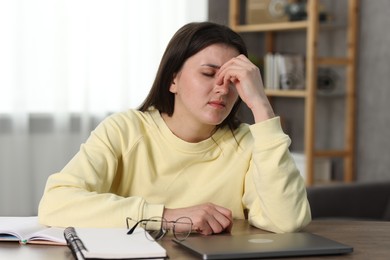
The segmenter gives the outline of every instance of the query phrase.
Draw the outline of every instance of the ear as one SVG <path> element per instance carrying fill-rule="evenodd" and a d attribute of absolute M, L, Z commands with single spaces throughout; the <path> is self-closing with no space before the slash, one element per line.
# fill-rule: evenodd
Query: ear
<path fill-rule="evenodd" d="M 174 94 L 176 94 L 177 90 L 175 82 L 172 82 L 169 88 L 169 91 Z"/>
<path fill-rule="evenodd" d="M 177 93 L 176 77 L 177 74 L 175 74 L 173 79 L 169 88 L 169 91 L 174 94 Z"/>

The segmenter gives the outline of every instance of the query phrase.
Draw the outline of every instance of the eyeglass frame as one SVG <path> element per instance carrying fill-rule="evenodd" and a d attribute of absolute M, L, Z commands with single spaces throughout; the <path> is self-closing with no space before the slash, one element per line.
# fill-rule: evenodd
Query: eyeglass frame
<path fill-rule="evenodd" d="M 126 234 L 129 235 L 133 234 L 134 231 L 138 225 L 144 222 L 161 222 L 160 232 L 162 233 L 155 238 L 153 239 L 158 240 L 162 239 L 169 230 L 172 229 L 174 237 L 179 241 L 183 241 L 191 234 L 192 230 L 193 223 L 191 218 L 183 216 L 173 221 L 167 221 L 165 218 L 158 216 L 150 218 L 138 220 L 130 229 L 129 220 L 133 221 L 137 221 L 130 217 L 126 217 L 126 221 L 127 227 L 128 230 Z M 189 220 L 189 222 L 187 223 L 181 223 L 184 224 L 189 224 L 190 226 L 188 233 L 184 238 L 181 238 L 176 235 L 175 228 L 175 224 L 180 223 L 179 220 L 184 218 Z M 164 229 L 162 223 L 164 222 L 168 224 L 172 224 L 172 228 Z M 158 220 L 156 219 L 152 219 L 154 218 L 158 218 Z M 147 230 L 144 231 L 147 232 Z"/>

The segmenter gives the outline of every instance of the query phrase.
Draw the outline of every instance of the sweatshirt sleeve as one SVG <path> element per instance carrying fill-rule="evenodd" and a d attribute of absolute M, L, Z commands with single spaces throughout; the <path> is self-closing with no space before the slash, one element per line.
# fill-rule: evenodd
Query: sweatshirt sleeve
<path fill-rule="evenodd" d="M 308 224 L 311 220 L 311 216 L 310 207 L 307 199 L 305 183 L 298 170 L 291 156 L 288 148 L 291 142 L 290 138 L 282 131 L 279 116 L 266 121 L 249 126 L 254 139 L 254 143 L 250 168 L 245 180 L 245 192 L 243 198 L 243 203 L 249 210 L 248 215 L 248 219 L 251 224 L 259 228 L 278 233 L 291 232 L 297 231 Z"/>
<path fill-rule="evenodd" d="M 61 172 L 53 174 L 48 178 L 43 196 L 40 202 L 38 211 L 39 221 L 43 224 L 51 226 L 57 226 L 64 227 L 68 226 L 89 227 L 122 227 L 126 226 L 126 216 L 135 219 L 148 218 L 154 216 L 162 216 L 164 207 L 162 204 L 150 204 L 141 197 L 127 197 L 114 194 L 111 190 L 118 178 L 118 170 L 122 154 L 128 150 L 128 140 L 124 139 L 120 129 L 124 127 L 111 118 L 104 120 L 93 132 L 86 142 L 81 147 L 79 152 L 75 156 L 64 168 Z"/>

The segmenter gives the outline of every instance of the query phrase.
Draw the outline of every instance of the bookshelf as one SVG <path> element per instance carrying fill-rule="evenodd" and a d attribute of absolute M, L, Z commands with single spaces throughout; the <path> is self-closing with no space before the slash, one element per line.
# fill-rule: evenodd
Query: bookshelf
<path fill-rule="evenodd" d="M 351 183 L 354 179 L 355 149 L 355 136 L 356 92 L 355 88 L 356 84 L 356 67 L 357 45 L 358 22 L 359 0 L 342 0 L 348 1 L 346 13 L 347 18 L 346 33 L 346 49 L 344 57 L 320 57 L 318 53 L 318 37 L 320 28 L 319 15 L 319 0 L 307 0 L 307 19 L 300 21 L 291 21 L 274 23 L 254 24 L 245 24 L 241 23 L 240 14 L 242 14 L 240 0 L 230 0 L 229 5 L 229 24 L 232 29 L 239 33 L 260 33 L 264 34 L 264 44 L 265 48 L 264 53 L 271 52 L 275 52 L 275 32 L 282 33 L 285 31 L 300 30 L 305 32 L 306 49 L 304 54 L 305 58 L 305 89 L 301 90 L 292 90 L 266 89 L 266 94 L 270 99 L 279 98 L 300 98 L 304 100 L 304 153 L 306 160 L 306 181 L 308 186 L 315 184 L 314 167 L 314 162 L 316 158 L 341 158 L 343 161 L 343 172 L 342 181 Z M 345 99 L 344 132 L 344 141 L 343 148 L 326 150 L 315 148 L 316 132 L 316 120 L 317 88 L 317 74 L 319 66 L 326 67 L 343 67 L 345 70 L 345 94 L 341 97 Z M 330 27 L 326 30 L 332 30 Z"/>

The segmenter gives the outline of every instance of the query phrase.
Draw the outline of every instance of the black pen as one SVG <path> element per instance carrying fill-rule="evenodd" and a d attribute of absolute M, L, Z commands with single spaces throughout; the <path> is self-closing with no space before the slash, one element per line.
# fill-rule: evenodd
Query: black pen
<path fill-rule="evenodd" d="M 84 245 L 78 236 L 74 228 L 72 227 L 67 227 L 64 231 L 64 236 L 70 249 L 77 260 L 83 260 L 85 259 L 82 253 L 83 250 L 87 251 Z"/>

